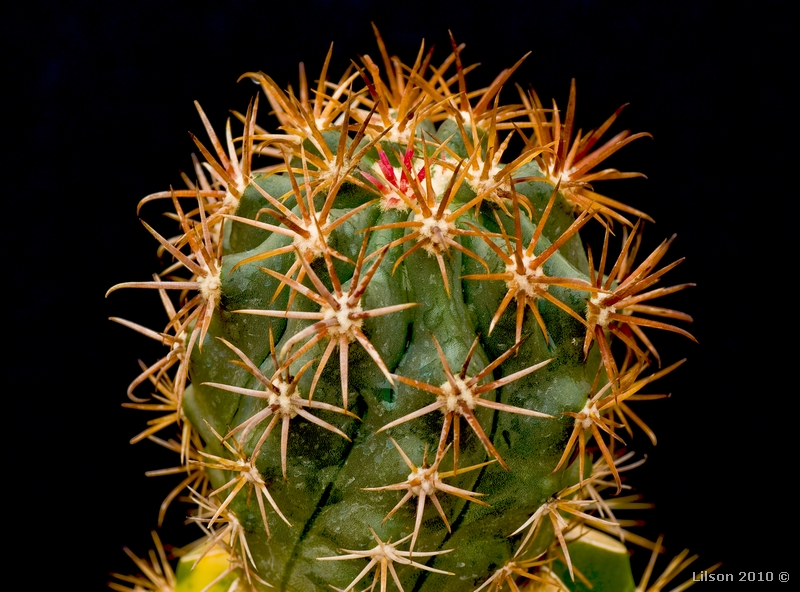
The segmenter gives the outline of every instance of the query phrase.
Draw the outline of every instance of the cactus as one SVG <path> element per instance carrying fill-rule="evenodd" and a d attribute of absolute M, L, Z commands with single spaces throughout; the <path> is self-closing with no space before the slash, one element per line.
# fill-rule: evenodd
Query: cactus
<path fill-rule="evenodd" d="M 622 446 L 637 430 L 656 438 L 632 408 L 636 401 L 663 397 L 650 392 L 650 383 L 682 364 L 663 365 L 654 344 L 660 330 L 695 338 L 680 325 L 691 317 L 651 302 L 690 285 L 655 287 L 679 261 L 663 264 L 671 239 L 642 257 L 638 252 L 646 214 L 596 192 L 594 182 L 640 176 L 600 167 L 609 155 L 647 134 L 623 132 L 604 140 L 619 111 L 590 133 L 575 131 L 575 83 L 566 110 L 544 109 L 535 92 L 519 90 L 519 102 L 501 105 L 500 92 L 522 61 L 505 70 L 485 90 L 467 92 L 460 47 L 451 37 L 452 51 L 438 67 L 423 47 L 410 67 L 390 57 L 378 34 L 379 62 L 365 55 L 336 82 L 327 81 L 328 56 L 315 88 L 310 89 L 302 66 L 299 93 L 284 90 L 265 73 L 246 73 L 262 90 L 238 119 L 244 126 L 240 137 L 220 137 L 197 104 L 209 140 L 193 137 L 201 156 L 186 187 L 152 194 L 140 204 L 167 199 L 179 231 L 168 237 L 142 221 L 170 263 L 152 279 L 113 286 L 158 290 L 169 320 L 159 331 L 118 318 L 112 319 L 165 344 L 169 351 L 132 381 L 127 406 L 159 414 L 133 441 L 150 439 L 180 454 L 181 483 L 166 496 L 158 521 L 181 493 L 193 502 L 191 517 L 205 535 L 171 572 L 159 540 L 160 568 L 133 556 L 145 576 L 117 578 L 115 590 L 325 589 L 446 591 L 528 589 L 659 590 L 676 574 L 675 567 L 648 589 L 648 576 L 636 587 L 623 541 L 661 548 L 625 530 L 613 511 L 644 506 L 629 494 L 620 473 L 639 464 Z M 588 224 L 604 230 L 604 241 L 592 252 L 579 233 Z M 265 98 L 280 125 L 276 134 L 257 123 Z"/>

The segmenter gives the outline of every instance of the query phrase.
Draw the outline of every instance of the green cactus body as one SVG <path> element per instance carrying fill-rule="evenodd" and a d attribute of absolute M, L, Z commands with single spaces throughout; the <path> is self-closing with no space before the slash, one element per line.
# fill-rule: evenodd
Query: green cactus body
<path fill-rule="evenodd" d="M 498 107 L 495 99 L 504 78 L 472 101 L 419 64 L 403 76 L 407 87 L 386 86 L 375 63 L 364 57 L 365 93 L 353 93 L 349 77 L 332 90 L 321 85 L 314 104 L 284 94 L 265 74 L 254 74 L 286 133 L 271 135 L 255 127 L 258 100 L 248 110 L 239 154 L 224 151 L 212 131 L 213 153 L 196 140 L 207 162 L 197 187 L 153 196 L 173 199 L 184 237 L 172 242 L 151 231 L 193 277 L 186 281 L 159 280 L 117 286 L 193 290 L 177 311 L 169 304 L 171 354 L 136 380 L 150 380 L 177 412 L 184 461 L 198 507 L 193 515 L 208 536 L 194 556 L 222 549 L 231 557 L 228 569 L 214 572 L 218 581 L 296 591 L 386 589 L 453 591 L 545 586 L 558 578 L 573 590 L 574 566 L 604 590 L 634 590 L 623 545 L 591 545 L 618 527 L 592 493 L 619 486 L 613 431 L 635 422 L 625 403 L 658 374 L 646 368 L 655 351 L 641 329 L 685 330 L 640 315 L 686 316 L 640 303 L 685 286 L 649 293 L 664 246 L 635 268 L 635 242 L 628 239 L 618 260 L 603 248 L 601 261 L 588 256 L 578 232 L 586 222 L 632 227 L 629 218 L 644 215 L 589 190 L 586 181 L 632 175 L 625 173 L 588 174 L 603 158 L 636 137 L 625 134 L 593 152 L 591 147 L 605 129 L 571 143 L 575 88 L 565 120 L 547 119 L 534 93 L 515 106 Z M 512 129 L 512 118 L 534 129 L 522 153 L 506 165 L 498 164 L 505 149 L 497 128 Z M 280 155 L 283 163 L 265 172 L 253 171 L 250 159 L 259 151 Z M 199 578 L 182 562 L 178 581 Z M 454 49 L 457 79 L 464 82 L 460 58 Z M 585 445 L 592 436 L 599 451 L 595 459 Z M 612 339 L 628 351 L 615 357 Z M 575 538 L 576 527 L 593 534 Z"/>

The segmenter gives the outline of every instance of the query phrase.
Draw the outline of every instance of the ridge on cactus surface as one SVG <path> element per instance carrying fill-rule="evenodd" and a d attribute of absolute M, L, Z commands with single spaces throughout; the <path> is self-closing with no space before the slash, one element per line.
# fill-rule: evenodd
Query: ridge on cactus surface
<path fill-rule="evenodd" d="M 115 575 L 112 590 L 397 590 L 416 591 L 517 590 L 660 591 L 692 560 L 685 551 L 651 584 L 653 564 L 662 543 L 637 536 L 617 512 L 650 507 L 631 492 L 622 474 L 642 463 L 627 448 L 633 436 L 656 436 L 636 412 L 640 401 L 664 398 L 651 383 L 680 366 L 684 360 L 661 360 L 656 345 L 664 330 L 695 340 L 686 328 L 690 315 L 661 306 L 660 299 L 693 284 L 671 285 L 665 275 L 681 261 L 664 263 L 672 238 L 649 253 L 639 253 L 646 214 L 601 193 L 600 182 L 642 176 L 604 167 L 605 159 L 648 133 L 607 135 L 622 108 L 588 133 L 575 128 L 576 87 L 573 81 L 565 111 L 509 82 L 524 57 L 482 89 L 468 90 L 461 46 L 451 37 L 451 52 L 439 63 L 423 45 L 410 66 L 390 56 L 376 28 L 378 60 L 363 54 L 339 79 L 329 79 L 330 52 L 314 84 L 302 70 L 297 91 L 283 89 L 262 71 L 245 73 L 261 91 L 220 135 L 196 103 L 207 137 L 191 136 L 200 154 L 184 188 L 157 192 L 141 200 L 140 212 L 157 200 L 171 204 L 174 229 L 164 234 L 142 221 L 157 243 L 164 266 L 153 278 L 113 286 L 157 291 L 168 317 L 167 324 L 150 328 L 119 318 L 111 319 L 166 345 L 164 357 L 144 367 L 130 385 L 126 406 L 156 414 L 132 441 L 150 440 L 177 453 L 182 481 L 167 494 L 157 518 L 160 525 L 179 501 L 190 501 L 189 518 L 203 538 L 175 554 L 180 559 L 174 571 L 158 536 L 149 562 L 129 552 L 141 575 Z M 625 544 L 652 549 L 654 558 L 637 586 Z M 591 224 L 605 232 L 602 245 L 587 246 L 579 233 Z"/>

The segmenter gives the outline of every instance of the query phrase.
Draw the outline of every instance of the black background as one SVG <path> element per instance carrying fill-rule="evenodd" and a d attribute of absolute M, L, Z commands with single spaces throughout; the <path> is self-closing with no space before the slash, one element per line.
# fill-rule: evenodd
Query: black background
<path fill-rule="evenodd" d="M 648 462 L 628 479 L 657 508 L 646 512 L 645 535 L 664 533 L 670 555 L 686 547 L 701 554 L 696 570 L 721 560 L 723 572 L 791 571 L 795 489 L 789 484 L 797 462 L 788 443 L 797 430 L 793 393 L 797 323 L 793 284 L 796 160 L 793 156 L 796 117 L 789 100 L 796 73 L 790 37 L 799 21 L 786 2 L 494 2 L 475 9 L 458 2 L 160 2 L 19 3 L 1 22 L 6 108 L 3 144 L 3 242 L 7 259 L 4 303 L 8 367 L 4 375 L 9 451 L 5 475 L 9 539 L 23 543 L 25 557 L 38 565 L 60 566 L 31 572 L 34 581 L 74 583 L 78 589 L 102 590 L 112 571 L 134 571 L 121 547 L 145 554 L 159 505 L 174 479 L 144 477 L 144 471 L 173 465 L 174 459 L 147 441 L 132 447 L 126 442 L 144 426 L 145 414 L 120 408 L 128 382 L 138 373 L 137 358 L 154 361 L 161 348 L 106 319 L 116 315 L 155 327 L 165 319 L 155 294 L 119 292 L 104 300 L 106 288 L 121 281 L 146 280 L 158 267 L 154 242 L 135 218 L 139 198 L 181 183 L 178 170 L 191 170 L 189 130 L 205 137 L 192 101 L 198 99 L 218 131 L 232 108 L 243 112 L 258 87 L 236 80 L 243 72 L 263 70 L 283 86 L 297 83 L 297 62 L 304 61 L 311 79 L 318 73 L 330 43 L 335 42 L 330 76 L 334 78 L 361 53 L 378 54 L 369 21 L 377 23 L 391 52 L 411 63 L 422 39 L 436 46 L 436 63 L 449 54 L 448 28 L 465 47 L 463 61 L 483 64 L 468 76 L 469 89 L 481 88 L 528 51 L 534 51 L 512 79 L 565 107 L 571 78 L 577 78 L 577 125 L 595 128 L 622 103 L 630 103 L 613 130 L 651 131 L 654 140 L 637 140 L 609 163 L 623 170 L 644 172 L 649 178 L 612 182 L 599 189 L 648 212 L 658 222 L 645 232 L 648 247 L 678 233 L 666 261 L 685 256 L 687 260 L 665 278 L 665 285 L 694 281 L 698 286 L 662 302 L 693 315 L 698 346 L 676 335 L 655 335 L 666 364 L 688 356 L 685 366 L 657 384 L 673 398 L 637 407 L 660 439 L 654 448 L 639 431 L 630 448 L 648 454 Z M 163 538 L 180 545 L 195 537 L 170 527 Z M 183 509 L 175 505 L 167 521 L 179 525 Z M 159 217 L 155 207 L 142 213 L 150 221 Z M 501 98 L 516 100 L 511 86 Z M 261 125 L 276 126 L 263 112 Z"/>

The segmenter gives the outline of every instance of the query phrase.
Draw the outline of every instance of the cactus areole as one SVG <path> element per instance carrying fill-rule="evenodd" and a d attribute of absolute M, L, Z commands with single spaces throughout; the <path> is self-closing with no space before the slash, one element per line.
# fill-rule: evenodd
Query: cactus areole
<path fill-rule="evenodd" d="M 173 571 L 125 577 L 110 585 L 116 590 L 366 590 L 444 591 L 545 589 L 634 591 L 623 529 L 613 510 L 624 507 L 620 472 L 631 466 L 621 444 L 638 431 L 654 435 L 633 410 L 651 382 L 681 364 L 660 359 L 654 344 L 664 329 L 694 339 L 680 324 L 691 317 L 651 302 L 688 285 L 661 286 L 662 276 L 678 262 L 662 265 L 669 241 L 643 257 L 637 254 L 645 214 L 599 193 L 599 181 L 640 176 L 602 167 L 605 158 L 646 133 L 602 137 L 620 112 L 589 133 L 575 129 L 575 83 L 566 110 L 543 107 L 536 93 L 506 84 L 522 59 L 486 88 L 468 93 L 459 45 L 436 67 L 424 46 L 412 66 L 389 57 L 378 34 L 379 60 L 364 56 L 336 82 L 328 80 L 328 60 L 312 89 L 302 69 L 299 94 L 284 90 L 265 73 L 246 73 L 261 89 L 244 113 L 218 135 L 198 104 L 207 139 L 193 137 L 200 155 L 186 187 L 153 194 L 142 201 L 165 200 L 171 205 L 177 232 L 163 234 L 143 223 L 159 244 L 165 268 L 150 280 L 115 285 L 159 292 L 169 323 L 154 330 L 123 319 L 112 319 L 168 346 L 165 355 L 134 379 L 126 405 L 156 414 L 135 442 L 146 438 L 176 451 L 183 480 L 167 497 L 158 521 L 176 497 L 192 499 L 191 519 L 205 535 Z M 606 240 L 591 250 L 578 233 L 586 225 L 604 225 Z M 502 88 L 517 101 L 499 103 Z"/>

